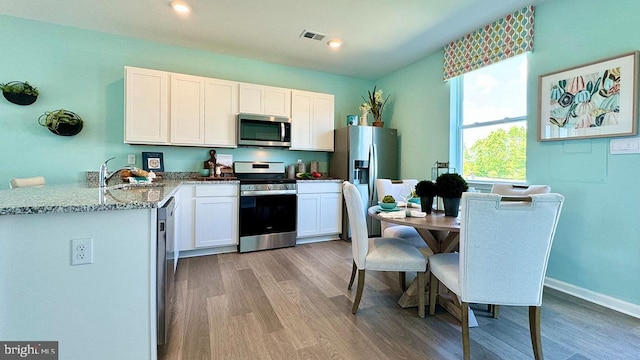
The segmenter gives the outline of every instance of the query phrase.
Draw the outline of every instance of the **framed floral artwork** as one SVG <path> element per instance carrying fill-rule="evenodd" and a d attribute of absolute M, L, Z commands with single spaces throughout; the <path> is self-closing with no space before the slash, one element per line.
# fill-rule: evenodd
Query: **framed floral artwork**
<path fill-rule="evenodd" d="M 630 136 L 637 134 L 637 122 L 636 115 L 637 97 L 636 93 L 637 83 L 638 51 L 637 51 L 560 71 L 539 76 L 539 105 L 538 140 L 543 141 L 622 136 Z"/>

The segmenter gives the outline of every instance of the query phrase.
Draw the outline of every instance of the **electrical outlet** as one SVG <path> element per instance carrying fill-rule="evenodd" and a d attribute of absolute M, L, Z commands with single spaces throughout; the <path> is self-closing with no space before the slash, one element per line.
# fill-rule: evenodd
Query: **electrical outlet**
<path fill-rule="evenodd" d="M 129 154 L 127 160 L 128 165 L 134 165 L 136 161 L 136 157 L 135 154 Z"/>
<path fill-rule="evenodd" d="M 71 265 L 92 264 L 93 262 L 93 241 L 92 237 L 87 239 L 71 239 Z"/>

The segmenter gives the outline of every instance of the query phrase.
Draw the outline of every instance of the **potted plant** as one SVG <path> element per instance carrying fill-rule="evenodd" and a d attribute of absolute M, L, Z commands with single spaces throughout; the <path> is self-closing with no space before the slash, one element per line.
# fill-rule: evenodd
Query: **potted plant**
<path fill-rule="evenodd" d="M 462 193 L 468 190 L 468 185 L 463 177 L 456 173 L 446 173 L 440 175 L 436 180 L 436 192 L 438 196 L 443 198 L 445 216 L 458 216 L 458 210 Z"/>
<path fill-rule="evenodd" d="M 416 184 L 415 189 L 416 195 L 420 198 L 421 210 L 423 212 L 430 214 L 432 210 L 433 199 L 436 195 L 436 184 L 429 180 L 422 180 Z"/>
<path fill-rule="evenodd" d="M 383 90 L 374 86 L 373 92 L 368 91 L 368 98 L 363 98 L 366 102 L 360 106 L 360 110 L 366 115 L 366 113 L 363 107 L 368 107 L 368 110 L 370 110 L 374 118 L 372 125 L 378 127 L 383 127 L 384 123 L 381 117 L 383 108 L 387 102 L 389 95 L 385 98 L 383 98 Z"/>
<path fill-rule="evenodd" d="M 22 105 L 29 105 L 35 102 L 39 93 L 37 89 L 26 82 L 13 81 L 5 84 L 0 84 L 0 88 L 3 92 L 3 96 L 9 101 L 15 104 Z"/>
<path fill-rule="evenodd" d="M 63 136 L 72 136 L 77 134 L 83 129 L 83 120 L 76 114 L 68 110 L 62 109 L 56 111 L 46 112 L 38 118 L 38 123 L 42 126 L 47 127 L 52 133 Z"/>

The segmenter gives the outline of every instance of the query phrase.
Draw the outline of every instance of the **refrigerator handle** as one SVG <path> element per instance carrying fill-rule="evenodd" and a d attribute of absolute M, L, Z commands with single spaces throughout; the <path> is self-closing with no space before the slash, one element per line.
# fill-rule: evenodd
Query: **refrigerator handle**
<path fill-rule="evenodd" d="M 368 181 L 369 199 L 369 206 L 374 206 L 374 183 L 377 176 L 377 155 L 376 148 L 375 144 L 371 144 L 369 150 L 369 177 Z"/>

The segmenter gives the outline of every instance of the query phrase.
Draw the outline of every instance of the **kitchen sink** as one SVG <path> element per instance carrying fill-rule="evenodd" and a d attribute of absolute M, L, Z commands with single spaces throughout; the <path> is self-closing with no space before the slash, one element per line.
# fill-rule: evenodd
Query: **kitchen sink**
<path fill-rule="evenodd" d="M 159 183 L 142 183 L 138 184 L 132 183 L 121 183 L 123 184 L 118 184 L 110 186 L 107 187 L 107 190 L 131 190 L 135 189 L 156 188 L 161 188 L 165 186 L 165 184 Z"/>

